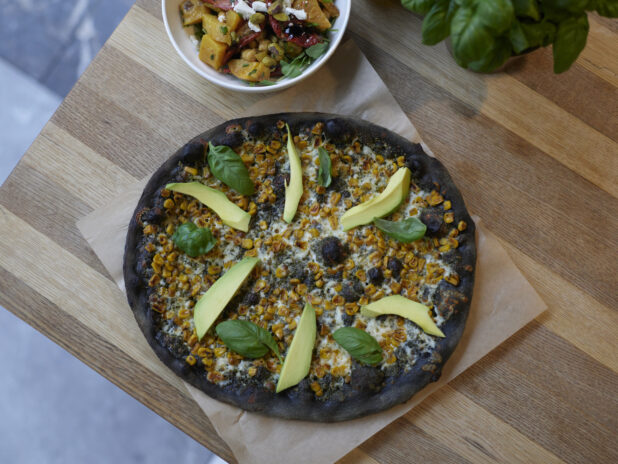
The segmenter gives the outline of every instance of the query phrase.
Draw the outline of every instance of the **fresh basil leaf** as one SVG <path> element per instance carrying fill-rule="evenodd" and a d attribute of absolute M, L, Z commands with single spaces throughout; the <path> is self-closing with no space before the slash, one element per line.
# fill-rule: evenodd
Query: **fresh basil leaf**
<path fill-rule="evenodd" d="M 416 217 L 408 217 L 410 218 L 395 222 L 377 218 L 373 220 L 374 225 L 380 230 L 390 237 L 400 242 L 407 243 L 421 239 L 425 234 L 427 226 Z"/>
<path fill-rule="evenodd" d="M 402 0 L 402 5 L 407 9 L 413 12 L 424 15 L 427 14 L 434 4 L 436 0 Z"/>
<path fill-rule="evenodd" d="M 270 332 L 249 321 L 243 320 L 227 320 L 217 325 L 215 330 L 217 334 L 229 349 L 245 357 L 252 358 L 259 358 L 265 356 L 271 349 L 282 363 L 278 346 Z"/>
<path fill-rule="evenodd" d="M 568 18 L 560 23 L 557 30 L 555 40 L 553 44 L 554 72 L 559 73 L 566 71 L 577 58 L 585 46 L 589 29 L 589 24 L 587 19 L 587 15 L 584 13 L 580 15 Z"/>
<path fill-rule="evenodd" d="M 172 236 L 172 240 L 177 247 L 193 258 L 207 253 L 216 245 L 216 240 L 208 228 L 200 228 L 192 222 L 187 222 L 179 226 Z"/>
<path fill-rule="evenodd" d="M 477 13 L 476 7 L 462 5 L 454 14 L 451 23 L 451 38 L 453 54 L 458 64 L 464 67 L 468 67 L 468 63 L 478 61 L 491 50 L 494 45 L 495 39 L 485 27 L 481 18 Z"/>
<path fill-rule="evenodd" d="M 553 42 L 556 34 L 556 26 L 549 21 L 543 20 L 542 22 L 536 23 L 520 22 L 520 26 L 526 37 L 529 47 L 546 46 Z"/>
<path fill-rule="evenodd" d="M 509 39 L 514 52 L 519 54 L 531 46 L 528 41 L 527 37 L 520 23 L 517 19 L 512 22 L 511 27 L 509 31 Z"/>
<path fill-rule="evenodd" d="M 327 187 L 331 184 L 332 180 L 331 173 L 331 159 L 329 154 L 323 147 L 319 147 L 318 150 L 319 160 L 320 162 L 318 174 L 318 184 L 322 186 Z"/>
<path fill-rule="evenodd" d="M 233 151 L 230 147 L 221 145 L 215 146 L 209 142 L 209 149 L 207 158 L 210 169 L 213 175 L 222 182 L 243 195 L 249 195 L 253 194 L 255 190 L 253 182 L 250 178 L 249 173 L 240 156 Z"/>
<path fill-rule="evenodd" d="M 333 337 L 337 343 L 343 347 L 353 358 L 362 363 L 372 365 L 379 364 L 382 360 L 382 349 L 374 337 L 360 329 L 352 327 L 343 327 L 333 333 Z"/>
<path fill-rule="evenodd" d="M 496 37 L 509 29 L 511 23 L 515 16 L 513 5 L 510 0 L 494 0 L 488 1 L 480 0 L 476 2 L 476 14 L 486 29 L 492 32 L 493 36 Z"/>
<path fill-rule="evenodd" d="M 467 66 L 469 69 L 478 72 L 490 72 L 494 71 L 504 64 L 511 55 L 512 51 L 511 45 L 508 39 L 504 37 L 499 37 L 494 40 L 492 47 L 478 60 L 469 62 Z"/>
<path fill-rule="evenodd" d="M 591 2 L 590 9 L 595 9 L 599 15 L 612 18 L 618 18 L 618 2 L 615 0 L 592 0 Z"/>
<path fill-rule="evenodd" d="M 455 2 L 449 2 L 449 0 L 437 0 L 431 8 L 425 17 L 422 24 L 422 43 L 428 45 L 434 45 L 445 39 L 449 35 L 452 16 L 457 7 Z"/>
<path fill-rule="evenodd" d="M 540 15 L 539 6 L 537 0 L 512 0 L 515 15 L 518 17 L 526 17 L 531 18 L 537 21 L 540 19 Z"/>
<path fill-rule="evenodd" d="M 319 43 L 309 47 L 305 51 L 306 55 L 313 59 L 317 59 L 321 56 L 329 49 L 329 44 L 328 40 L 323 42 Z"/>
<path fill-rule="evenodd" d="M 580 14 L 584 12 L 590 0 L 543 0 L 543 9 L 551 9 L 551 10 L 567 12 L 573 14 Z"/>

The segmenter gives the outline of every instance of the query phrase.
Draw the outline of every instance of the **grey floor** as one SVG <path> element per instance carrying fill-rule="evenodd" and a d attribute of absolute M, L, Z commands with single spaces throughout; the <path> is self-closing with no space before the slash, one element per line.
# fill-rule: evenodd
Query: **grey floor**
<path fill-rule="evenodd" d="M 155 414 L 0 306 L 0 464 L 140 463 L 224 463 L 202 446 Z M 0 0 L 0 185 L 5 179 L 69 90 L 132 4 L 130 0 Z"/>

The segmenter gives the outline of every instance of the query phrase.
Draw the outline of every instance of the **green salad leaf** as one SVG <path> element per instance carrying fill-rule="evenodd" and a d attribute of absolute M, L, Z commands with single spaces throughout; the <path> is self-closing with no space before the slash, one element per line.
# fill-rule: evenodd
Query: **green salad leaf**
<path fill-rule="evenodd" d="M 329 47 L 329 41 L 323 41 L 307 48 L 305 51 L 305 54 L 314 60 L 325 54 Z"/>
<path fill-rule="evenodd" d="M 345 349 L 353 358 L 362 363 L 371 365 L 375 365 L 381 362 L 383 358 L 382 353 L 382 349 L 376 339 L 366 332 L 360 329 L 353 327 L 344 327 L 337 330 L 333 333 L 333 337 L 337 343 Z"/>
<path fill-rule="evenodd" d="M 210 170 L 216 178 L 238 192 L 243 195 L 249 195 L 253 194 L 255 190 L 253 182 L 250 178 L 249 173 L 240 156 L 229 147 L 224 145 L 216 146 L 209 142 L 209 149 L 207 158 Z"/>
<path fill-rule="evenodd" d="M 319 147 L 318 150 L 319 160 L 320 162 L 318 174 L 318 184 L 322 186 L 327 187 L 331 185 L 332 179 L 331 169 L 332 169 L 330 156 L 326 150 L 322 147 Z"/>
<path fill-rule="evenodd" d="M 201 40 L 205 34 L 201 24 L 198 24 L 194 25 L 194 35 L 198 41 L 202 41 Z"/>
<path fill-rule="evenodd" d="M 284 77 L 293 78 L 299 76 L 308 66 L 325 53 L 329 47 L 329 41 L 325 40 L 304 50 L 290 62 L 283 60 L 280 62 L 281 66 L 281 71 Z"/>
<path fill-rule="evenodd" d="M 217 334 L 229 349 L 245 357 L 252 358 L 259 358 L 265 356 L 271 349 L 282 363 L 278 346 L 270 332 L 249 321 L 237 320 L 227 320 L 217 325 L 215 330 Z"/>
<path fill-rule="evenodd" d="M 172 240 L 177 247 L 193 258 L 207 253 L 216 245 L 216 241 L 209 228 L 200 228 L 192 222 L 186 222 L 177 228 L 177 229 L 172 236 Z"/>
<path fill-rule="evenodd" d="M 388 236 L 400 242 L 407 243 L 421 239 L 425 234 L 427 226 L 416 217 L 410 217 L 408 218 L 397 222 L 376 218 L 373 221 L 374 225 Z"/>
<path fill-rule="evenodd" d="M 290 62 L 285 61 L 281 60 L 281 70 L 284 77 L 293 78 L 298 76 L 308 67 L 312 60 L 303 52 L 295 58 Z"/>

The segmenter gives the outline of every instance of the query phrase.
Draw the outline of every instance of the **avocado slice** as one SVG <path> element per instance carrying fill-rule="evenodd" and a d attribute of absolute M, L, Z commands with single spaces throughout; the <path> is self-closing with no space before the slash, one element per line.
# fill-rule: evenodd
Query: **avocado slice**
<path fill-rule="evenodd" d="M 377 196 L 346 211 L 341 217 L 340 222 L 345 231 L 357 226 L 367 224 L 373 221 L 373 219 L 385 216 L 395 211 L 408 195 L 411 176 L 410 170 L 406 167 L 402 167 L 396 173 L 391 176 L 385 189 Z"/>
<path fill-rule="evenodd" d="M 296 385 L 309 374 L 313 350 L 316 338 L 316 318 L 314 309 L 308 302 L 305 306 L 292 341 L 285 357 L 276 389 L 276 393 L 280 392 Z"/>
<path fill-rule="evenodd" d="M 172 183 L 166 185 L 166 189 L 194 197 L 211 209 L 220 217 L 224 224 L 247 233 L 249 229 L 249 224 L 251 215 L 229 200 L 226 195 L 222 192 L 197 182 L 190 182 L 188 183 Z"/>
<path fill-rule="evenodd" d="M 286 124 L 288 136 L 287 145 L 288 156 L 290 167 L 290 182 L 285 184 L 285 201 L 283 218 L 287 223 L 291 223 L 295 215 L 301 198 L 303 193 L 302 170 L 302 166 L 300 157 L 296 148 L 288 125 Z"/>
<path fill-rule="evenodd" d="M 400 316 L 410 320 L 419 326 L 422 330 L 428 334 L 445 338 L 444 334 L 431 318 L 429 315 L 429 308 L 419 303 L 408 299 L 400 295 L 392 295 L 383 298 L 377 301 L 361 307 L 361 314 L 367 317 L 375 317 L 381 315 L 391 314 Z"/>
<path fill-rule="evenodd" d="M 261 260 L 258 258 L 245 258 L 233 266 L 210 287 L 205 294 L 201 296 L 194 309 L 194 324 L 197 336 L 200 341 L 208 331 L 225 307 L 233 297 L 255 266 Z"/>

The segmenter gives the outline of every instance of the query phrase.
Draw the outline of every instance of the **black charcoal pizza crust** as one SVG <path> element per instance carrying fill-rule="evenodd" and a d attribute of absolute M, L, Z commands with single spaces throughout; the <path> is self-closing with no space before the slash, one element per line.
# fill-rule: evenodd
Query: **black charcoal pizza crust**
<path fill-rule="evenodd" d="M 128 229 L 124 258 L 124 276 L 128 301 L 139 326 L 150 345 L 162 362 L 183 379 L 213 398 L 239 407 L 249 411 L 280 418 L 325 422 L 349 420 L 388 409 L 409 399 L 428 384 L 438 380 L 444 365 L 455 349 L 463 333 L 472 297 L 476 256 L 474 223 L 468 213 L 461 195 L 444 166 L 437 160 L 424 153 L 421 147 L 384 128 L 362 120 L 324 113 L 284 113 L 231 120 L 197 136 L 168 159 L 152 176 L 146 186 L 135 210 Z M 438 340 L 433 354 L 416 362 L 412 369 L 405 372 L 397 365 L 387 373 L 376 367 L 366 366 L 353 362 L 350 382 L 346 384 L 339 394 L 325 399 L 315 397 L 306 378 L 297 386 L 277 394 L 261 385 L 259 381 L 243 383 L 234 381 L 224 386 L 209 382 L 203 368 L 185 363 L 186 351 L 157 332 L 157 317 L 161 316 L 150 308 L 148 302 L 149 290 L 147 272 L 152 255 L 144 250 L 144 236 L 140 224 L 145 220 L 155 224 L 162 219 L 163 209 L 159 200 L 161 189 L 169 182 L 183 181 L 184 177 L 178 163 L 193 163 L 205 161 L 200 141 L 211 141 L 216 145 L 239 146 L 244 140 L 237 128 L 244 128 L 253 137 L 269 140 L 276 131 L 282 134 L 286 130 L 277 121 L 286 121 L 293 134 L 311 130 L 318 123 L 323 123 L 325 136 L 338 147 L 357 140 L 378 150 L 386 157 L 405 156 L 406 164 L 411 170 L 413 182 L 425 189 L 439 188 L 439 192 L 452 203 L 451 210 L 457 219 L 465 221 L 467 228 L 458 235 L 459 247 L 449 252 L 446 258 L 455 266 L 460 277 L 459 285 L 453 286 L 442 280 L 439 289 L 439 309 L 450 316 L 441 328 L 447 337 Z"/>

